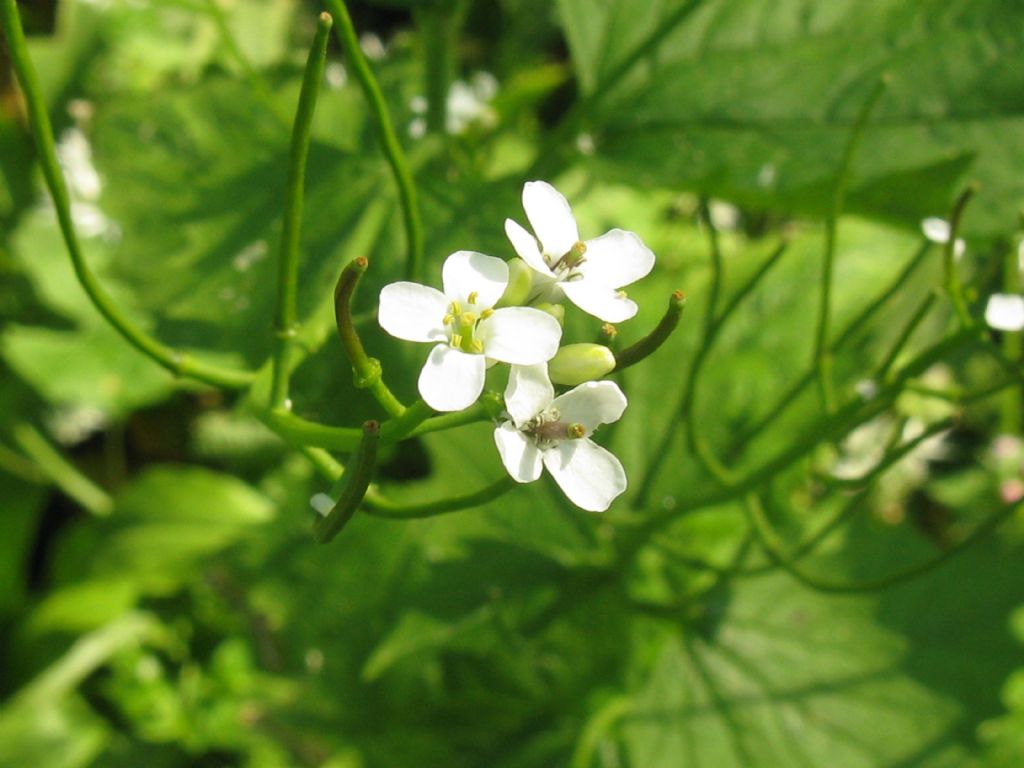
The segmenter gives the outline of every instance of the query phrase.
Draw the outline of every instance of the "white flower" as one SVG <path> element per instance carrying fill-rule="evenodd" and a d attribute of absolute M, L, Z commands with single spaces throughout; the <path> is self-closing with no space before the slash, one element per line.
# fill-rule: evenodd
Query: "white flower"
<path fill-rule="evenodd" d="M 544 364 L 529 366 L 512 366 L 505 397 L 506 408 L 512 420 L 501 424 L 494 432 L 495 443 L 505 467 L 514 480 L 521 483 L 531 482 L 539 478 L 543 466 L 547 468 L 562 490 L 574 504 L 588 511 L 603 512 L 627 486 L 625 472 L 615 456 L 588 438 L 598 426 L 618 420 L 628 403 L 616 383 L 606 381 L 585 383 L 556 398 Z"/>
<path fill-rule="evenodd" d="M 949 242 L 951 233 L 949 224 L 946 220 L 935 217 L 932 217 L 922 220 L 921 225 L 922 232 L 925 238 L 930 241 L 937 244 L 944 245 Z M 965 251 L 966 245 L 964 239 L 958 238 L 954 244 L 954 258 L 958 260 L 961 259 Z"/>
<path fill-rule="evenodd" d="M 485 372 L 489 360 L 524 365 L 546 362 L 556 353 L 561 336 L 561 327 L 553 317 L 539 310 L 524 307 L 492 308 L 504 291 L 509 277 L 505 261 L 476 252 L 458 251 L 447 258 L 442 269 L 443 292 L 417 283 L 399 282 L 385 286 L 380 293 L 379 323 L 389 334 L 405 340 L 436 343 L 419 377 L 418 388 L 425 402 L 437 411 L 455 411 L 463 409 L 475 402 L 483 389 Z"/>
<path fill-rule="evenodd" d="M 508 218 L 505 223 L 505 230 L 518 255 L 541 276 L 534 283 L 539 290 L 534 298 L 547 301 L 559 301 L 563 295 L 584 311 L 607 322 L 620 322 L 635 316 L 638 306 L 619 289 L 647 275 L 653 267 L 655 257 L 635 233 L 615 228 L 599 237 L 581 243 L 575 218 L 565 197 L 549 184 L 540 180 L 525 183 L 522 196 L 523 206 L 536 238 L 520 225 Z"/>
<path fill-rule="evenodd" d="M 1024 297 L 1014 294 L 1006 294 L 996 293 L 989 297 L 985 312 L 985 319 L 987 324 L 994 329 L 1003 331 L 1014 332 L 1024 329 Z"/>

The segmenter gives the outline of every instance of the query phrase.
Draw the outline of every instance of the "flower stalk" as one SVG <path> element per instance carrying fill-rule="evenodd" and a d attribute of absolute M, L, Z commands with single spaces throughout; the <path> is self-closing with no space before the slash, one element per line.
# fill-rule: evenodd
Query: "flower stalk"
<path fill-rule="evenodd" d="M 318 516 L 313 525 L 314 538 L 321 544 L 330 542 L 345 526 L 351 519 L 366 495 L 376 464 L 377 449 L 380 435 L 380 424 L 372 420 L 363 424 L 361 441 L 348 466 L 337 482 L 331 494 L 332 498 L 337 494 L 337 500 L 332 508 L 326 515 Z"/>
<path fill-rule="evenodd" d="M 676 329 L 678 325 L 687 300 L 685 294 L 678 290 L 671 294 L 664 314 L 656 327 L 646 336 L 634 344 L 615 355 L 615 371 L 620 371 L 633 365 L 648 357 L 664 344 Z M 614 327 L 606 324 L 613 333 L 604 332 L 604 325 L 601 330 L 611 339 L 615 338 Z"/>
<path fill-rule="evenodd" d="M 297 323 L 297 278 L 305 177 L 312 124 L 325 65 L 328 37 L 332 24 L 331 15 L 322 12 L 318 19 L 316 32 L 307 60 L 294 122 L 289 159 L 286 199 L 278 266 L 278 290 L 274 321 L 275 337 L 275 350 L 272 362 L 273 373 L 270 403 L 272 408 L 281 408 L 287 399 L 290 373 L 289 354 L 295 338 Z"/>

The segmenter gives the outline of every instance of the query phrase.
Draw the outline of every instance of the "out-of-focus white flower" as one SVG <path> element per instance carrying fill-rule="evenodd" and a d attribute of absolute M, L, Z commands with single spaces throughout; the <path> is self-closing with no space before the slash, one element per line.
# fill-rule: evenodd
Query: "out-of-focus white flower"
<path fill-rule="evenodd" d="M 340 62 L 334 61 L 327 64 L 324 71 L 325 81 L 328 87 L 333 90 L 338 90 L 344 87 L 347 82 L 347 71 L 344 65 Z"/>
<path fill-rule="evenodd" d="M 598 426 L 616 421 L 620 418 L 627 404 L 626 398 L 616 384 L 608 381 L 587 382 L 556 398 L 544 364 L 529 366 L 513 366 L 505 394 L 506 407 L 511 418 L 495 428 L 494 439 L 504 466 L 515 481 L 522 483 L 536 481 L 545 466 L 568 498 L 583 510 L 603 512 L 627 487 L 625 472 L 615 456 L 591 440 L 590 436 Z"/>
<path fill-rule="evenodd" d="M 534 283 L 534 300 L 558 302 L 564 296 L 586 312 L 607 322 L 620 322 L 634 316 L 639 307 L 619 289 L 647 275 L 653 268 L 655 257 L 635 233 L 614 228 L 600 237 L 581 242 L 575 218 L 565 197 L 545 181 L 532 181 L 525 184 L 522 196 L 523 206 L 536 237 L 510 218 L 505 221 L 505 230 L 517 253 L 536 273 Z"/>
<path fill-rule="evenodd" d="M 446 97 L 446 132 L 455 135 L 466 132 L 473 125 L 492 126 L 498 117 L 490 104 L 498 90 L 498 81 L 491 73 L 481 71 L 474 74 L 469 81 L 456 80 L 451 85 Z M 415 96 L 410 102 L 410 109 L 416 116 L 409 124 L 409 135 L 414 138 L 420 138 L 426 134 L 427 126 L 425 116 L 429 107 L 427 99 L 422 96 Z"/>
<path fill-rule="evenodd" d="M 492 308 L 503 293 L 508 281 L 508 268 L 505 261 L 476 252 L 458 251 L 447 258 L 442 269 L 443 292 L 413 282 L 399 282 L 385 286 L 380 293 L 379 323 L 389 334 L 405 340 L 435 344 L 419 376 L 418 388 L 425 402 L 437 411 L 456 411 L 475 403 L 483 388 L 486 369 L 489 360 L 521 365 L 544 363 L 556 354 L 561 336 L 561 326 L 552 316 L 536 309 L 525 307 Z"/>
<path fill-rule="evenodd" d="M 81 201 L 94 201 L 98 199 L 102 189 L 102 183 L 92 161 L 91 148 L 83 132 L 77 128 L 69 128 L 62 133 L 56 148 L 57 158 L 64 172 L 72 196 Z"/>
<path fill-rule="evenodd" d="M 1024 297 L 1014 294 L 1005 294 L 997 293 L 990 296 L 986 305 L 985 316 L 986 323 L 993 329 L 1010 332 L 1015 332 L 1024 329 Z"/>
<path fill-rule="evenodd" d="M 712 225 L 719 230 L 732 230 L 738 227 L 741 218 L 739 209 L 735 206 L 727 202 L 716 200 L 712 200 L 709 204 L 709 213 Z"/>
<path fill-rule="evenodd" d="M 944 245 L 948 243 L 951 235 L 951 229 L 949 224 L 946 220 L 935 217 L 923 219 L 920 227 L 925 238 L 930 241 L 937 244 Z M 967 246 L 962 238 L 958 238 L 954 244 L 954 256 L 957 260 L 961 259 Z"/>
<path fill-rule="evenodd" d="M 370 61 L 381 61 L 385 59 L 387 55 L 387 49 L 383 41 L 377 34 L 370 32 L 366 32 L 359 36 L 359 45 L 362 52 Z"/>

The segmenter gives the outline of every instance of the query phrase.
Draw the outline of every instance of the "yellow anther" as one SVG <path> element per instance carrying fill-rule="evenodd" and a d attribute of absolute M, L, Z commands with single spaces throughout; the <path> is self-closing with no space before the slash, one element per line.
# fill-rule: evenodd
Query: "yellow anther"
<path fill-rule="evenodd" d="M 567 426 L 567 436 L 571 439 L 579 439 L 584 437 L 586 433 L 585 427 L 579 423 L 575 423 Z"/>
<path fill-rule="evenodd" d="M 474 339 L 471 345 L 474 352 L 479 354 L 483 354 L 484 348 L 482 343 L 479 339 Z"/>
<path fill-rule="evenodd" d="M 454 316 L 461 314 L 461 307 L 458 301 L 453 301 L 449 307 L 449 313 Z"/>
<path fill-rule="evenodd" d="M 490 308 L 483 310 L 480 314 L 480 319 L 486 319 L 494 314 L 494 310 Z"/>
<path fill-rule="evenodd" d="M 452 334 L 451 341 L 451 346 L 454 348 L 460 348 L 462 345 L 463 337 L 459 334 Z"/>
<path fill-rule="evenodd" d="M 626 291 L 622 290 L 618 290 L 616 293 L 619 298 L 624 298 L 622 299 L 628 298 Z"/>
<path fill-rule="evenodd" d="M 477 291 L 473 291 L 468 294 L 467 300 L 469 304 L 476 304 L 478 299 L 479 295 Z"/>
<path fill-rule="evenodd" d="M 450 314 L 446 314 L 443 319 L 443 324 L 446 326 L 453 324 L 455 318 Z"/>

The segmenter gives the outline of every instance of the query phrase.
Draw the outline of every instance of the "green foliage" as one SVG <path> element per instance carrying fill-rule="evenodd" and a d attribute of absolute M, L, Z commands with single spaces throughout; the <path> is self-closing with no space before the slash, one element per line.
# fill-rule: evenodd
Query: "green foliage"
<path fill-rule="evenodd" d="M 70 184 L 85 259 L 114 300 L 149 335 L 217 364 L 256 372 L 253 387 L 234 395 L 172 375 L 131 346 L 94 309 L 68 259 L 14 106 L 0 129 L 0 513 L 0 766 L 497 766 L 1012 766 L 1024 756 L 1020 518 L 1011 505 L 1021 485 L 1019 336 L 959 327 L 945 295 L 941 248 L 919 240 L 919 219 L 945 215 L 968 178 L 982 185 L 965 216 L 964 276 L 971 316 L 978 321 L 1015 248 L 1022 202 L 1020 8 L 1010 2 L 697 0 L 440 3 L 376 2 L 352 9 L 357 24 L 382 34 L 386 55 L 370 61 L 416 184 L 425 240 L 424 281 L 436 285 L 445 255 L 460 248 L 511 258 L 502 220 L 522 220 L 522 182 L 546 177 L 570 198 L 584 239 L 618 226 L 638 232 L 659 258 L 654 273 L 628 289 L 641 311 L 608 343 L 620 351 L 654 329 L 673 290 L 688 294 L 680 328 L 647 359 L 613 375 L 630 399 L 624 418 L 594 436 L 623 461 L 630 487 L 606 515 L 579 512 L 547 476 L 469 508 L 410 520 L 376 519 L 367 503 L 330 546 L 313 543 L 311 497 L 328 491 L 339 469 L 330 455 L 292 450 L 312 433 L 355 448 L 342 429 L 386 414 L 368 390 L 358 389 L 334 335 L 333 286 L 342 267 L 360 255 L 370 261 L 353 303 L 355 329 L 398 401 L 411 405 L 425 352 L 385 335 L 374 320 L 378 290 L 407 272 L 403 201 L 349 61 L 332 49 L 312 128 L 297 286 L 298 332 L 286 358 L 290 406 L 269 417 L 278 254 L 292 119 L 315 21 L 314 5 L 292 0 L 150 3 L 62 3 L 56 33 L 29 41 L 59 143 L 84 140 L 100 186 Z M 382 437 L 371 495 L 396 509 L 476 493 L 505 475 L 483 409 L 449 431 L 426 419 L 401 443 Z M 823 246 L 839 165 L 854 122 L 883 73 L 891 78 L 854 155 L 835 251 L 830 346 L 838 409 L 824 410 L 814 379 Z M 500 86 L 488 112 L 460 132 L 417 135 L 413 98 L 429 91 L 447 61 L 464 78 L 492 68 Z M 68 454 L 65 467 L 17 442 L 30 423 Z M 570 310 L 565 341 L 598 341 L 601 322 Z M 713 267 L 699 201 L 711 196 L 722 270 Z M 104 503 L 80 510 L 66 472 L 78 472 Z M 750 522 L 750 504 L 762 504 L 773 540 Z M 486 388 L 504 390 L 502 366 L 493 367 Z"/>

